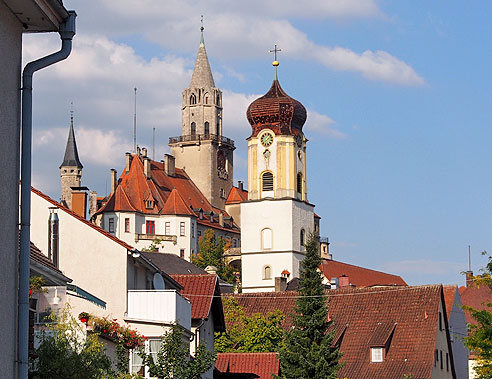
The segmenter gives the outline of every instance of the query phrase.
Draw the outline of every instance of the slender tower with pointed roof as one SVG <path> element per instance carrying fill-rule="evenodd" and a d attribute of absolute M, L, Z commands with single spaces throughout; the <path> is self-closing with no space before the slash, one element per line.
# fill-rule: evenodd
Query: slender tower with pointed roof
<path fill-rule="evenodd" d="M 201 39 L 193 72 L 189 87 L 182 92 L 182 135 L 177 137 L 171 137 L 169 141 L 171 153 L 176 158 L 176 167 L 183 168 L 201 191 L 214 207 L 224 209 L 226 199 L 232 187 L 233 179 L 233 161 L 234 141 L 223 136 L 222 117 L 222 92 L 215 85 L 205 47 L 202 24 L 201 31 Z"/>
<path fill-rule="evenodd" d="M 71 209 L 72 205 L 71 193 L 72 193 L 71 187 L 81 187 L 81 181 L 83 166 L 79 159 L 73 124 L 73 109 L 71 112 L 69 133 L 63 162 L 60 166 L 61 188 L 61 203 Z"/>

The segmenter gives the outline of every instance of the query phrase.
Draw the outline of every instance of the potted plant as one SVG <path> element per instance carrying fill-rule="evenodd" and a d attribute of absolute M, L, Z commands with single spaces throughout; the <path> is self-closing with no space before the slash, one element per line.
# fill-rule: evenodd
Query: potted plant
<path fill-rule="evenodd" d="M 32 276 L 30 277 L 29 298 L 30 308 L 35 309 L 37 304 L 37 299 L 32 297 L 34 294 L 47 292 L 47 290 L 42 288 L 45 284 L 45 281 L 43 277 L 39 276 Z"/>
<path fill-rule="evenodd" d="M 90 314 L 86 312 L 81 312 L 78 316 L 79 320 L 83 323 L 87 325 L 88 322 L 90 317 Z"/>

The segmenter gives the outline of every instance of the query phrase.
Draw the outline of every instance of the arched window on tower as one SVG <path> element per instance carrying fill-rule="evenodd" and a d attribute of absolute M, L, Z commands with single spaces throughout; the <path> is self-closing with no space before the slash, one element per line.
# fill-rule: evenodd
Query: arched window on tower
<path fill-rule="evenodd" d="M 262 174 L 262 191 L 273 191 L 274 187 L 273 182 L 273 175 L 272 173 L 267 171 Z"/>
<path fill-rule="evenodd" d="M 263 271 L 263 275 L 262 275 L 264 280 L 268 280 L 271 279 L 271 266 L 267 265 L 265 265 L 262 270 Z"/>
<path fill-rule="evenodd" d="M 209 122 L 207 122 L 209 121 L 205 122 L 204 127 L 204 133 L 207 137 L 208 136 L 210 132 L 209 128 L 210 130 L 209 126 Z"/>
<path fill-rule="evenodd" d="M 218 135 L 220 135 L 219 131 L 220 129 L 220 121 L 217 121 L 215 134 Z"/>
<path fill-rule="evenodd" d="M 297 175 L 297 192 L 301 194 L 302 194 L 303 190 L 303 178 L 302 173 L 299 172 Z"/>
<path fill-rule="evenodd" d="M 220 105 L 220 95 L 221 94 L 217 93 L 216 100 L 216 105 Z"/>
<path fill-rule="evenodd" d="M 208 97 L 209 99 L 208 93 L 204 95 L 204 104 L 208 104 Z"/>
<path fill-rule="evenodd" d="M 197 102 L 196 95 L 194 94 L 193 93 L 190 97 L 190 103 L 191 105 L 195 105 Z"/>
<path fill-rule="evenodd" d="M 264 250 L 268 250 L 272 249 L 273 245 L 273 243 L 272 238 L 273 240 L 272 230 L 269 228 L 264 228 L 261 232 L 261 239 L 262 249 Z"/>
<path fill-rule="evenodd" d="M 300 234 L 300 244 L 301 248 L 305 246 L 305 230 L 303 229 L 301 229 Z"/>
<path fill-rule="evenodd" d="M 196 135 L 196 124 L 197 123 L 193 122 L 191 124 L 191 135 L 194 135 L 192 136 Z"/>

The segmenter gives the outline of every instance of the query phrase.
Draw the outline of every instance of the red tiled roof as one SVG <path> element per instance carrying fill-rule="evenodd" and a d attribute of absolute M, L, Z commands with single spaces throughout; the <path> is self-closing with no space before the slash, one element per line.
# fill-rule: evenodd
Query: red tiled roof
<path fill-rule="evenodd" d="M 480 310 L 485 310 L 492 311 L 492 307 L 485 306 L 488 303 L 492 303 L 492 289 L 486 285 L 482 285 L 478 286 L 474 284 L 469 285 L 471 286 L 465 287 L 463 286 L 459 288 L 459 292 L 461 296 L 462 304 Z M 465 310 L 465 315 L 467 323 L 470 323 L 476 325 L 477 323 L 475 319 L 471 315 L 469 311 Z"/>
<path fill-rule="evenodd" d="M 224 211 L 213 207 L 188 176 L 184 170 L 176 168 L 174 176 L 168 176 L 165 172 L 163 162 L 149 160 L 149 168 L 150 174 L 148 179 L 144 173 L 144 166 L 140 157 L 133 154 L 129 171 L 123 171 L 120 177 L 114 193 L 109 196 L 107 202 L 95 213 L 97 214 L 108 211 L 114 212 L 125 211 L 156 215 L 157 214 L 166 214 L 199 215 L 192 209 L 201 209 L 206 213 L 212 212 L 216 215 L 222 212 L 226 218 L 228 214 Z M 203 219 L 197 219 L 199 224 L 234 233 L 239 233 L 239 228 L 232 222 L 226 222 L 224 227 L 219 226 L 217 216 L 212 223 L 205 215 Z M 154 200 L 153 208 L 147 208 L 143 200 Z M 174 192 L 178 193 L 180 198 L 171 194 Z"/>
<path fill-rule="evenodd" d="M 187 206 L 177 190 L 173 189 L 161 211 L 162 214 L 169 215 L 188 215 L 195 216 L 195 215 L 188 206 Z"/>
<path fill-rule="evenodd" d="M 348 277 L 351 284 L 360 287 L 383 285 L 390 285 L 407 286 L 407 283 L 399 276 L 369 269 L 345 263 L 332 260 L 323 260 L 322 267 L 322 271 L 325 277 L 329 280 L 334 277 L 340 277 L 344 275 Z"/>
<path fill-rule="evenodd" d="M 339 373 L 339 377 L 347 377 L 353 379 L 377 378 L 382 379 L 402 378 L 405 374 L 411 374 L 417 378 L 431 378 L 438 323 L 438 310 L 443 298 L 442 286 L 437 285 L 409 287 L 407 286 L 397 287 L 351 288 L 327 291 L 329 312 L 328 318 L 334 321 L 334 329 L 347 326 L 341 341 L 340 349 L 343 353 L 341 360 L 345 364 Z M 279 309 L 287 316 L 282 326 L 288 330 L 292 324 L 291 314 L 294 308 L 297 292 L 277 292 L 275 293 L 253 293 L 230 295 L 235 297 L 248 315 L 258 312 L 264 314 Z M 384 361 L 376 364 L 370 362 L 370 346 L 371 340 L 379 342 L 395 323 L 391 344 Z"/>
<path fill-rule="evenodd" d="M 212 302 L 213 298 L 216 293 L 217 277 L 216 275 L 204 274 L 192 274 L 188 275 L 169 275 L 185 288 L 179 292 L 191 301 L 191 311 L 192 319 L 208 319 L 211 311 Z"/>
<path fill-rule="evenodd" d="M 59 203 L 35 188 L 31 186 L 31 192 L 34 193 L 52 204 L 80 221 L 85 224 L 117 243 L 122 246 L 128 250 L 133 250 L 133 247 L 124 242 L 101 228 L 82 217 L 78 215 L 68 208 Z"/>
<path fill-rule="evenodd" d="M 458 285 L 444 285 L 443 288 L 444 298 L 446 307 L 446 311 L 448 319 L 449 320 L 452 309 L 455 304 L 455 296 L 458 289 Z"/>
<path fill-rule="evenodd" d="M 239 203 L 243 201 L 247 201 L 248 199 L 248 191 L 242 190 L 240 188 L 232 186 L 231 190 L 225 203 L 226 204 L 234 204 Z"/>
<path fill-rule="evenodd" d="M 277 353 L 218 353 L 215 363 L 215 368 L 222 373 L 252 373 L 258 375 L 260 379 L 272 379 L 272 374 L 279 375 L 279 362 Z"/>

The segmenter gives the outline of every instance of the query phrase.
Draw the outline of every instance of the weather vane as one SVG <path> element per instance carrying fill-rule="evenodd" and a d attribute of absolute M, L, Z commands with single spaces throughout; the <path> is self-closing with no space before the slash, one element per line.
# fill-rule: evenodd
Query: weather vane
<path fill-rule="evenodd" d="M 269 50 L 270 53 L 274 53 L 274 60 L 272 63 L 275 69 L 275 80 L 277 80 L 277 68 L 279 64 L 279 63 L 277 59 L 277 52 L 283 51 L 281 49 L 277 48 L 277 44 L 274 44 L 274 48 L 273 50 Z"/>

